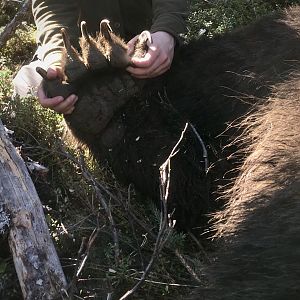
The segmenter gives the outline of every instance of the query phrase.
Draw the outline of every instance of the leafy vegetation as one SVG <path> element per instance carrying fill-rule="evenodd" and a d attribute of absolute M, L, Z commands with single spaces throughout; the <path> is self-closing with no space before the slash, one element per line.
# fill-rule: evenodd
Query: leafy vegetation
<path fill-rule="evenodd" d="M 211 37 L 216 34 L 220 34 L 236 27 L 248 24 L 263 15 L 267 14 L 280 8 L 299 3 L 299 0 L 289 1 L 284 0 L 280 1 L 273 0 L 269 1 L 259 0 L 235 0 L 195 1 L 191 1 L 192 10 L 188 18 L 189 29 L 188 34 L 188 38 L 195 37 L 199 37 L 203 35 Z"/>
<path fill-rule="evenodd" d="M 152 254 L 159 223 L 159 212 L 155 206 L 135 193 L 131 187 L 121 187 L 115 179 L 108 167 L 100 166 L 90 157 L 88 151 L 84 147 L 71 143 L 64 144 L 64 129 L 62 117 L 48 110 L 41 108 L 34 97 L 20 98 L 12 96 L 13 90 L 11 82 L 19 67 L 29 61 L 34 51 L 34 28 L 29 17 L 22 24 L 6 45 L 0 51 L 0 101 L 1 119 L 8 129 L 13 131 L 11 138 L 28 165 L 34 161 L 46 169 L 32 169 L 31 174 L 44 207 L 47 220 L 66 274 L 71 281 L 85 253 L 79 253 L 80 246 L 96 231 L 97 235 L 88 252 L 88 258 L 76 282 L 75 294 L 82 299 L 104 299 L 109 292 L 114 292 L 114 298 L 120 296 L 133 286 L 140 277 Z M 188 293 L 192 286 L 199 285 L 192 272 L 187 270 L 187 265 L 193 270 L 199 271 L 206 255 L 189 235 L 173 232 L 159 256 L 142 288 L 132 298 L 137 299 L 176 299 Z M 262 15 L 290 4 L 299 3 L 300 1 L 224 0 L 214 1 L 192 1 L 192 9 L 188 19 L 189 29 L 187 38 L 198 37 L 203 34 L 209 37 L 248 23 Z M 9 300 L 21 298 L 19 289 L 11 283 L 16 282 L 12 260 L 6 247 L 0 248 L 0 298 Z M 0 0 L 0 32 L 13 17 L 20 6 L 20 2 Z M 109 220 L 100 199 L 104 198 L 112 213 L 119 241 L 117 246 L 113 231 L 112 224 Z M 6 244 L 5 236 L 1 239 L 1 244 Z"/>

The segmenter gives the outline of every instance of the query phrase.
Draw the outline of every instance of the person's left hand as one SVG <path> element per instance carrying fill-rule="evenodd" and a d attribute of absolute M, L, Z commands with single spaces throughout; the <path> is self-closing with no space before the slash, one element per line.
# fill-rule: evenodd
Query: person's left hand
<path fill-rule="evenodd" d="M 148 52 L 146 54 L 144 58 L 138 58 L 133 56 L 131 60 L 133 66 L 128 66 L 127 70 L 131 75 L 137 78 L 141 79 L 157 77 L 165 72 L 170 68 L 173 58 L 174 54 L 175 40 L 173 36 L 166 32 L 162 31 L 159 31 L 151 34 L 152 38 L 152 42 L 149 46 Z M 138 37 L 138 35 L 128 42 L 129 53 L 132 51 L 134 44 Z"/>

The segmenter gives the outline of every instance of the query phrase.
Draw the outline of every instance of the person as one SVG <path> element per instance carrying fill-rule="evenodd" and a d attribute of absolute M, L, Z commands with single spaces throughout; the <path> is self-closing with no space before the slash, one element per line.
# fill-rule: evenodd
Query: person
<path fill-rule="evenodd" d="M 78 99 L 77 95 L 71 95 L 65 99 L 61 96 L 47 98 L 41 86 L 41 77 L 35 70 L 37 66 L 43 67 L 47 72 L 48 79 L 61 77 L 61 57 L 63 45 L 60 29 L 65 27 L 68 32 L 72 44 L 77 45 L 80 34 L 79 25 L 82 20 L 86 21 L 89 32 L 94 36 L 99 29 L 99 24 L 102 19 L 109 19 L 111 26 L 115 32 L 128 41 L 128 49 L 131 50 L 138 35 L 144 30 L 151 31 L 152 41 L 144 58 L 132 57 L 132 65 L 126 69 L 133 76 L 140 79 L 157 77 L 168 70 L 172 62 L 175 47 L 180 41 L 180 36 L 186 29 L 185 19 L 187 11 L 187 0 L 103 0 L 99 1 L 91 0 L 32 0 L 33 15 L 37 30 L 37 38 L 38 48 L 31 63 L 22 67 L 13 81 L 15 93 L 23 96 L 31 90 L 36 89 L 39 102 L 43 107 L 52 109 L 59 113 L 68 114 L 72 113 L 75 104 Z"/>

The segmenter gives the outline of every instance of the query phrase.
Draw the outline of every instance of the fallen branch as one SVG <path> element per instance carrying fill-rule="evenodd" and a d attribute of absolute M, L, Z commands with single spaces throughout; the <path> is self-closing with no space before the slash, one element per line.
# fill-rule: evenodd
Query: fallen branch
<path fill-rule="evenodd" d="M 20 9 L 16 14 L 12 21 L 6 25 L 6 26 L 0 35 L 0 49 L 5 46 L 6 42 L 9 40 L 16 30 L 17 28 L 22 22 L 29 13 L 30 12 L 31 4 L 32 1 L 30 0 L 26 0 L 28 1 L 25 1 Z"/>
<path fill-rule="evenodd" d="M 39 299 L 52 300 L 57 298 L 62 299 L 66 288 L 66 280 L 63 272 L 54 246 L 50 236 L 48 227 L 44 215 L 43 208 L 24 162 L 12 144 L 9 140 L 2 122 L 0 120 L 0 203 L 2 218 L 8 226 L 7 217 L 11 220 L 8 227 L 9 233 L 8 240 L 22 292 L 25 300 Z"/>

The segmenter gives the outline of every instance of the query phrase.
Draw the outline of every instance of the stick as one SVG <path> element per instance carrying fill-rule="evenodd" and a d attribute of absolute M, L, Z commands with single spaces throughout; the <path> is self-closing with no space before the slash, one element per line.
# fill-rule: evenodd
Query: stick
<path fill-rule="evenodd" d="M 187 128 L 188 124 L 187 122 L 184 129 L 181 134 L 180 138 L 176 144 L 173 148 L 169 156 L 165 162 L 161 165 L 159 169 L 160 173 L 160 191 L 161 209 L 161 213 L 159 231 L 156 240 L 153 253 L 149 262 L 140 279 L 136 285 L 130 290 L 125 293 L 119 300 L 125 300 L 134 293 L 142 284 L 146 279 L 153 265 L 164 245 L 168 239 L 174 227 L 175 223 L 172 223 L 168 215 L 167 204 L 169 193 L 170 180 L 171 172 L 171 158 L 175 156 L 178 151 L 177 149 L 183 138 Z"/>
<path fill-rule="evenodd" d="M 52 300 L 58 297 L 63 298 L 66 285 L 66 280 L 58 257 L 49 233 L 49 229 L 46 222 L 42 205 L 35 189 L 24 162 L 14 147 L 9 140 L 4 127 L 0 119 L 0 207 L 2 207 L 2 215 L 5 213 L 10 220 L 9 228 L 9 236 L 8 240 L 22 292 L 25 300 L 39 299 Z"/>
<path fill-rule="evenodd" d="M 27 0 L 26 2 L 25 0 L 22 6 L 13 19 L 10 23 L 8 23 L 0 35 L 0 49 L 5 46 L 6 42 L 9 40 L 16 30 L 17 28 L 29 13 L 31 6 L 31 0 Z"/>

